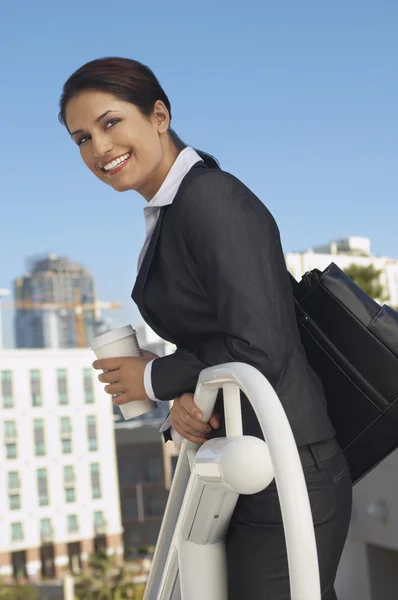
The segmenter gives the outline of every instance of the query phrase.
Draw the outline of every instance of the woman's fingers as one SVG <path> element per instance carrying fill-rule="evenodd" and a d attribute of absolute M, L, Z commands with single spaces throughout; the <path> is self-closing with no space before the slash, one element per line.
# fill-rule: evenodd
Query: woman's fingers
<path fill-rule="evenodd" d="M 213 413 L 213 414 L 209 422 L 212 428 L 214 429 L 218 429 L 220 425 L 220 414 L 218 413 Z"/>
<path fill-rule="evenodd" d="M 191 416 L 197 420 L 201 420 L 203 418 L 203 414 L 197 406 L 194 401 L 194 397 L 192 393 L 184 393 L 179 399 L 181 404 L 184 408 Z"/>
<path fill-rule="evenodd" d="M 197 444 L 201 444 L 208 439 L 208 436 L 212 429 L 218 429 L 220 424 L 220 414 L 214 412 L 208 424 L 202 422 L 203 414 L 194 402 L 194 398 L 192 393 L 185 393 L 180 397 L 175 399 L 170 412 L 170 423 L 174 430 L 185 438 Z"/>
<path fill-rule="evenodd" d="M 201 422 L 201 421 L 195 419 L 188 414 L 183 407 L 177 408 L 171 407 L 170 416 L 172 427 L 174 421 L 178 422 L 179 426 L 183 428 L 189 434 L 204 438 L 211 430 L 210 426 Z"/>
<path fill-rule="evenodd" d="M 118 383 L 116 383 L 112 384 L 106 385 L 104 389 L 106 393 L 111 395 L 124 393 L 125 390 L 122 384 Z"/>
<path fill-rule="evenodd" d="M 98 375 L 98 380 L 103 383 L 116 383 L 118 382 L 120 378 L 120 374 L 119 370 L 114 370 L 112 371 L 105 371 L 102 373 Z"/>
<path fill-rule="evenodd" d="M 203 444 L 208 438 L 201 435 L 196 435 L 189 432 L 184 428 L 186 424 L 183 424 L 176 418 L 171 419 L 171 424 L 174 430 L 178 433 L 184 438 L 196 444 Z"/>
<path fill-rule="evenodd" d="M 173 428 L 186 438 L 198 444 L 201 439 L 201 443 L 205 440 L 208 433 L 210 433 L 211 429 L 209 425 L 204 423 L 198 418 L 196 416 L 197 412 L 197 408 L 193 401 L 193 394 L 184 394 L 184 395 L 174 400 L 174 402 L 170 412 L 170 421 Z"/>
<path fill-rule="evenodd" d="M 209 425 L 201 421 L 202 415 L 193 400 L 193 395 L 187 393 L 180 397 L 175 408 L 178 414 L 180 422 L 181 422 L 186 430 L 194 434 L 208 434 L 211 430 Z"/>

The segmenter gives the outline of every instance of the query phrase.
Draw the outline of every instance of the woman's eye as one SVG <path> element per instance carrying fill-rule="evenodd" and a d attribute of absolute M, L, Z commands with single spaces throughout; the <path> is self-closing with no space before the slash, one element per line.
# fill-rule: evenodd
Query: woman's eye
<path fill-rule="evenodd" d="M 83 137 L 79 139 L 77 143 L 78 145 L 79 146 L 86 142 L 89 138 L 88 134 L 87 136 L 83 136 Z"/>
<path fill-rule="evenodd" d="M 108 120 L 105 124 L 105 129 L 107 129 L 117 124 L 122 119 L 116 118 Z M 82 136 L 77 142 L 78 146 L 80 146 L 89 140 L 91 136 L 89 135 L 84 135 L 86 136 Z"/>
<path fill-rule="evenodd" d="M 113 126 L 119 122 L 120 122 L 120 119 L 116 118 L 110 120 L 108 120 L 105 125 L 105 127 L 106 129 Z"/>

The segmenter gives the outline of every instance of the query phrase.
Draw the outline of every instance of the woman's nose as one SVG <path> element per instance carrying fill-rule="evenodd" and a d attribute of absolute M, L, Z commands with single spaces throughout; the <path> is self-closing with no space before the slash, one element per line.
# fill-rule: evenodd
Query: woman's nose
<path fill-rule="evenodd" d="M 103 136 L 92 138 L 93 144 L 93 150 L 95 158 L 100 158 L 106 155 L 112 148 L 112 144 L 108 137 Z"/>

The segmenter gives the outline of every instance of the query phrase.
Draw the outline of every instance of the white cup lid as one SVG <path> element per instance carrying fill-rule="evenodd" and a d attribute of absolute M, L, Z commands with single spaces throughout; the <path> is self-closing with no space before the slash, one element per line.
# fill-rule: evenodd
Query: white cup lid
<path fill-rule="evenodd" d="M 94 350 L 100 346 L 117 341 L 118 340 L 136 333 L 135 329 L 131 325 L 127 325 L 122 327 L 115 329 L 98 336 L 93 340 L 91 345 L 91 349 Z"/>

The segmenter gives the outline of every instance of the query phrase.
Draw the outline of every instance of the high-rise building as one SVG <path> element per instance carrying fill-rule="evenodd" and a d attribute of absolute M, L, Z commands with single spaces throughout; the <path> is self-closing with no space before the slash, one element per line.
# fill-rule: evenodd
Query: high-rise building
<path fill-rule="evenodd" d="M 11 579 L 21 573 L 32 579 L 60 577 L 65 567 L 77 572 L 86 565 L 90 553 L 105 547 L 121 556 L 123 551 L 117 466 L 111 401 L 91 366 L 93 355 L 88 349 L 2 350 L 0 363 L 0 576 Z"/>
<path fill-rule="evenodd" d="M 72 262 L 67 258 L 51 254 L 40 258 L 33 258 L 28 261 L 28 273 L 14 281 L 14 295 L 16 304 L 15 327 L 15 343 L 17 348 L 62 348 L 89 347 L 94 337 L 101 332 L 101 323 L 97 310 L 88 308 L 80 312 L 74 305 L 93 305 L 95 301 L 94 279 L 87 268 Z M 53 310 L 50 305 L 55 305 Z"/>

